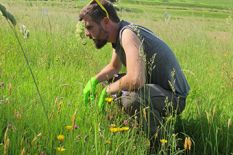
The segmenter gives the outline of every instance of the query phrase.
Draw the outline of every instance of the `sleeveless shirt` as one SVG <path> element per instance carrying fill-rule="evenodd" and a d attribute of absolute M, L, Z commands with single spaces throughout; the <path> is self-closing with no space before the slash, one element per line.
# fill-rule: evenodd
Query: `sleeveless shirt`
<path fill-rule="evenodd" d="M 115 50 L 115 51 L 123 65 L 126 66 L 126 59 L 125 52 L 122 46 L 122 33 L 125 29 L 129 29 L 135 33 L 139 38 L 141 42 L 140 49 L 140 56 L 142 56 L 146 66 L 146 84 L 155 84 L 160 85 L 163 89 L 171 91 L 175 94 L 183 97 L 187 96 L 190 88 L 186 79 L 176 58 L 173 52 L 164 41 L 163 41 L 151 31 L 144 27 L 130 23 L 126 21 L 120 21 L 119 26 L 118 35 L 115 43 L 112 44 L 112 46 Z"/>

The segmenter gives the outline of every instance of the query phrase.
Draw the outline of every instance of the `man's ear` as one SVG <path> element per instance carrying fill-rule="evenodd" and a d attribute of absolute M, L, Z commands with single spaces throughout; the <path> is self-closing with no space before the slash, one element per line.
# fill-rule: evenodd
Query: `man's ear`
<path fill-rule="evenodd" d="M 108 24 L 110 19 L 108 17 L 104 17 L 103 20 L 103 24 L 106 25 Z"/>

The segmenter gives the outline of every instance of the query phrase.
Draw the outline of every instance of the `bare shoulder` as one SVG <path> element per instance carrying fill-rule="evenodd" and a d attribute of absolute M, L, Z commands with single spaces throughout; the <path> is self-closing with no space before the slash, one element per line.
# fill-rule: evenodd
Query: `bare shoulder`
<path fill-rule="evenodd" d="M 131 44 L 136 44 L 134 43 L 138 44 L 140 41 L 138 37 L 135 33 L 134 31 L 133 33 L 133 31 L 129 29 L 125 29 L 122 33 L 122 44 L 123 46 L 127 46 Z"/>

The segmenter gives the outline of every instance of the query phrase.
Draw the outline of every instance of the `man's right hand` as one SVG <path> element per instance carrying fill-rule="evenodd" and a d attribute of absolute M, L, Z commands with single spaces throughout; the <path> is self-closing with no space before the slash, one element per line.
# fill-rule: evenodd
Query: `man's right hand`
<path fill-rule="evenodd" d="M 100 82 L 95 78 L 97 77 L 92 77 L 88 82 L 85 87 L 83 91 L 84 101 L 85 105 L 86 103 L 87 105 L 90 100 L 93 101 L 95 97 L 96 89 L 96 85 Z"/>

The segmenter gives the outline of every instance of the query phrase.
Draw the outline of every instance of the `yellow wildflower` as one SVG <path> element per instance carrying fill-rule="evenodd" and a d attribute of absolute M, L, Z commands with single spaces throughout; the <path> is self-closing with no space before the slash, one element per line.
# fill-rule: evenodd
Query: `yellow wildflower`
<path fill-rule="evenodd" d="M 69 131 L 72 131 L 73 130 L 73 126 L 72 125 L 69 125 L 65 126 L 65 129 Z"/>
<path fill-rule="evenodd" d="M 163 145 L 167 143 L 168 141 L 165 139 L 160 139 L 160 143 Z"/>
<path fill-rule="evenodd" d="M 184 149 L 187 150 L 191 150 L 192 143 L 190 137 L 186 137 L 185 140 L 184 145 Z"/>
<path fill-rule="evenodd" d="M 105 100 L 107 103 L 111 103 L 113 100 L 113 98 L 112 97 L 109 97 L 105 98 Z"/>
<path fill-rule="evenodd" d="M 63 142 L 65 137 L 65 136 L 61 134 L 57 136 L 58 141 Z"/>
<path fill-rule="evenodd" d="M 114 133 L 117 132 L 128 131 L 129 129 L 129 127 L 110 127 L 110 132 Z"/>
<path fill-rule="evenodd" d="M 110 140 L 106 140 L 105 143 L 106 144 L 111 144 L 111 141 Z"/>
<path fill-rule="evenodd" d="M 59 152 L 64 152 L 66 149 L 62 146 L 58 147 L 55 149 Z"/>

